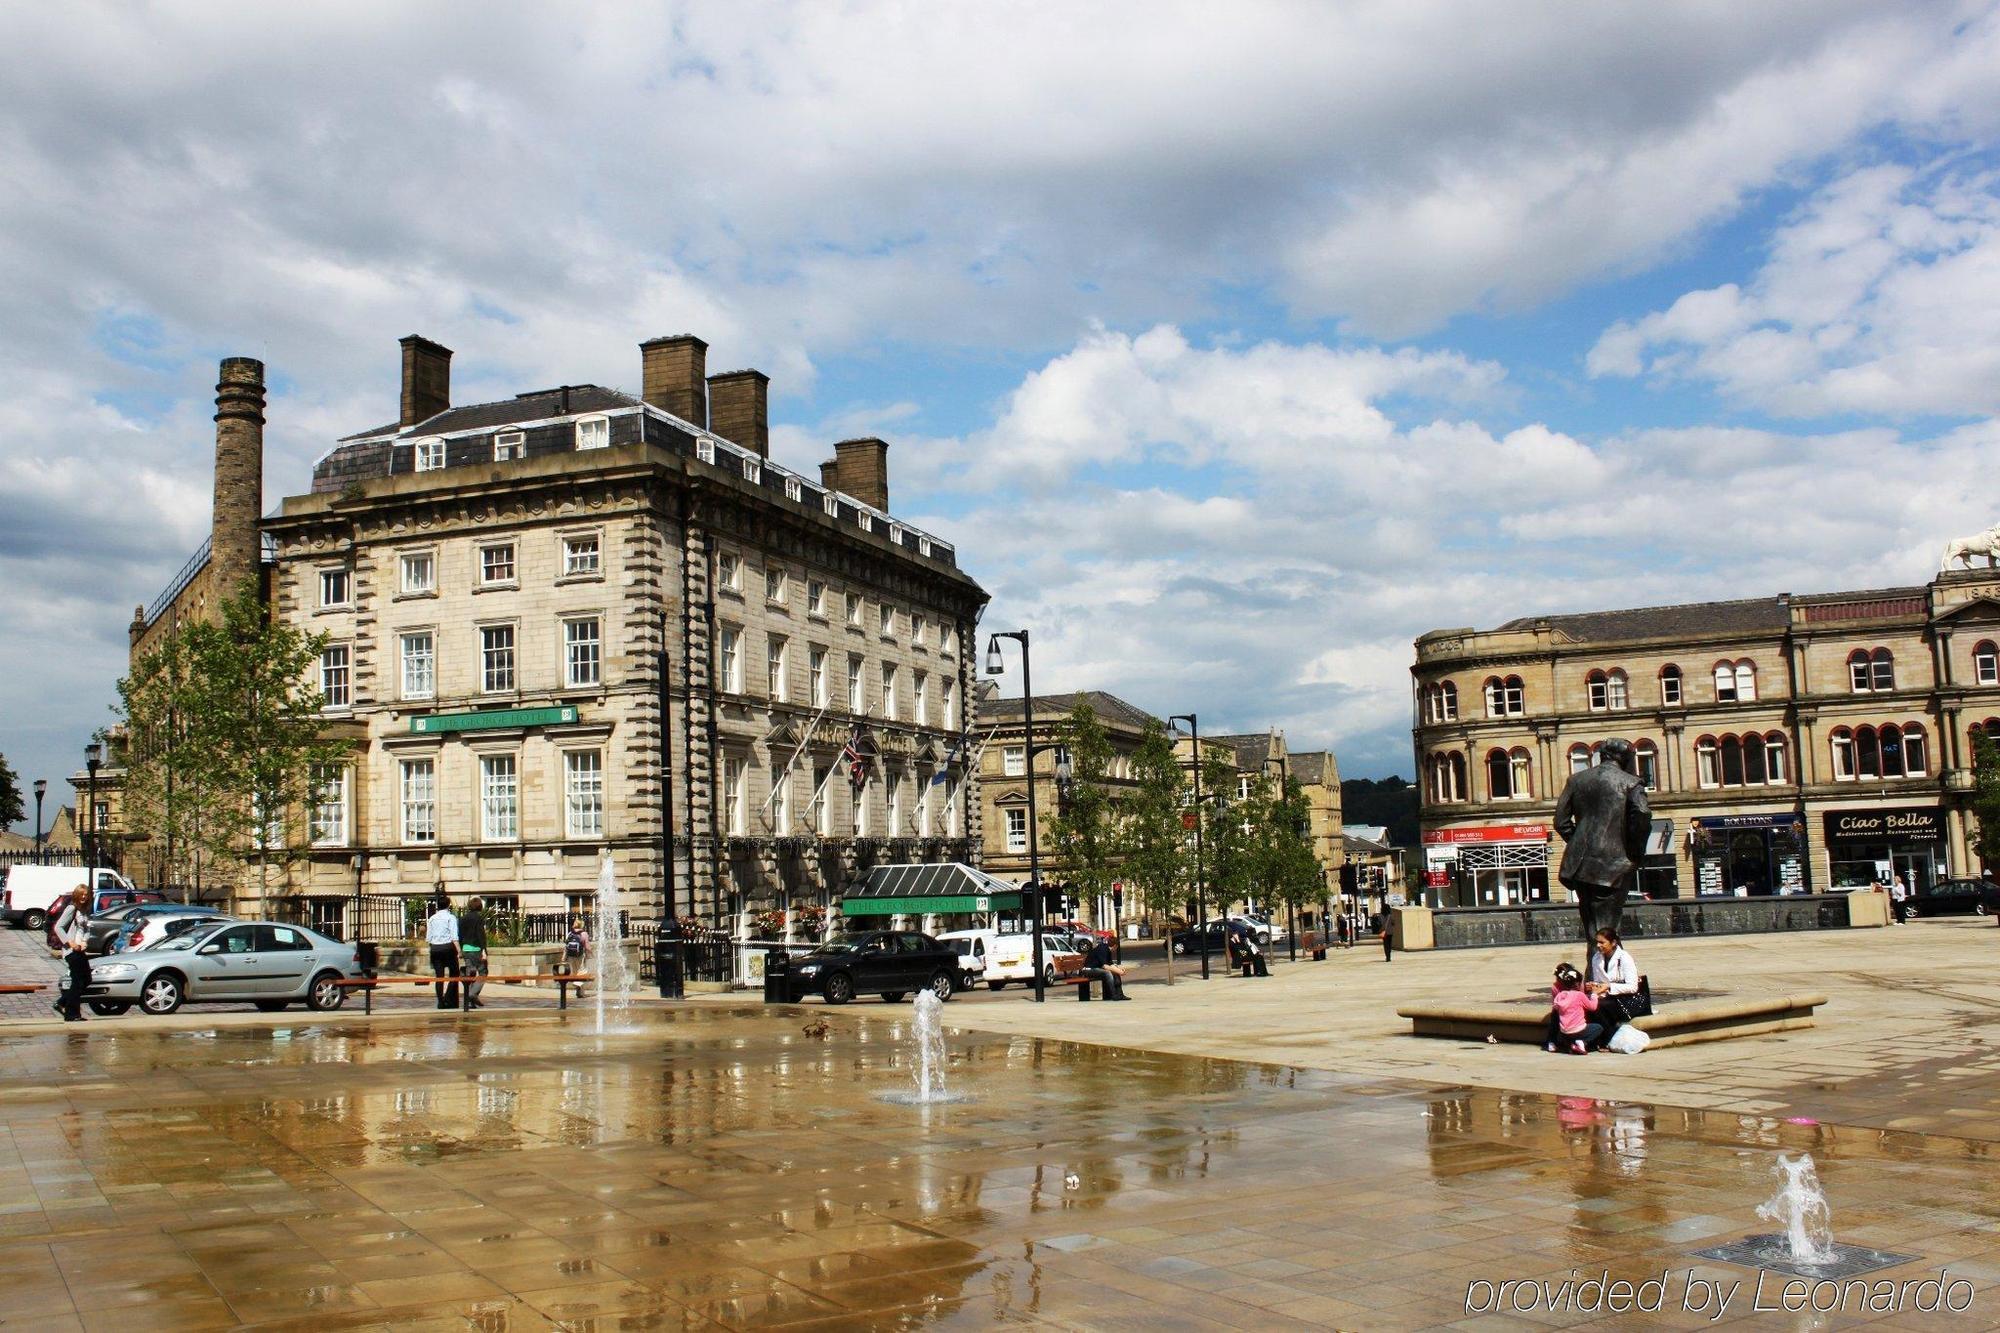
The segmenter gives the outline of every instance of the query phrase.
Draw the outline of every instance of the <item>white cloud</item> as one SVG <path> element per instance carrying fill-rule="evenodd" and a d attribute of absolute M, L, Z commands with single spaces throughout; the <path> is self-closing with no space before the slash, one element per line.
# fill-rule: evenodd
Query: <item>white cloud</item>
<path fill-rule="evenodd" d="M 1666 309 L 1606 329 L 1587 359 L 1592 375 L 1707 381 L 1738 402 L 1782 415 L 1805 417 L 1845 413 L 1898 416 L 1986 414 L 2000 409 L 2000 174 L 1878 165 L 1851 171 L 1823 189 L 1772 238 L 1764 265 L 1746 287 L 1731 283 L 1685 294 Z"/>

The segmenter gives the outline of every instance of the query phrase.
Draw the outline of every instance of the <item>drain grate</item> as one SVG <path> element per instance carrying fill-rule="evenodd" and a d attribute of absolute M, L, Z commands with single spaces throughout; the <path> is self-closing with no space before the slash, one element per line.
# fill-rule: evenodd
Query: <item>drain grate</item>
<path fill-rule="evenodd" d="M 1824 1263 L 1806 1263 L 1793 1258 L 1787 1236 L 1780 1233 L 1750 1235 L 1738 1241 L 1692 1252 L 1697 1257 L 1810 1279 L 1833 1280 L 1848 1278 L 1913 1261 L 1917 1256 L 1883 1251 L 1863 1246 L 1834 1242 L 1834 1258 Z"/>

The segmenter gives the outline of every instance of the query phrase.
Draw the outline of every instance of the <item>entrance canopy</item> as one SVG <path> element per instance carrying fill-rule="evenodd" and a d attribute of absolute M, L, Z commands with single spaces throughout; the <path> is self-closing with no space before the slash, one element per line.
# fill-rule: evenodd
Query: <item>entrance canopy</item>
<path fill-rule="evenodd" d="M 876 866 L 862 886 L 844 897 L 840 911 L 847 917 L 876 915 L 942 913 L 978 913 L 1019 910 L 1023 899 L 1019 888 L 962 863 L 931 863 Z"/>

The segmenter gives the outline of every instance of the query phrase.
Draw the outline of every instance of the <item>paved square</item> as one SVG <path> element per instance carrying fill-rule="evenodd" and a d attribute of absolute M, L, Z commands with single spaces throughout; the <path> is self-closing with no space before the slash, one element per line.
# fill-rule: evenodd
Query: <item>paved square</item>
<path fill-rule="evenodd" d="M 1745 1283 L 1726 1320 L 1750 1319 L 1752 1272 L 1693 1259 L 1691 1251 L 1771 1229 L 1755 1217 L 1777 1149 L 1815 1154 L 1840 1240 L 1919 1256 L 1887 1277 L 1964 1277 L 1973 1327 L 2000 1320 L 2000 1238 L 1987 1144 L 1960 1139 L 1319 1071 L 1011 1036 L 953 1035 L 951 1081 L 970 1101 L 928 1109 L 885 1104 L 876 1094 L 908 1086 L 907 1005 L 841 1011 L 824 1041 L 805 1035 L 800 1011 L 737 1005 L 649 1009 L 632 1035 L 595 1037 L 586 1014 L 401 1015 L 310 1021 L 193 1018 L 0 1036 L 0 1276 L 8 1319 L 38 1328 L 367 1327 L 504 1329 L 816 1324 L 827 1327 L 1422 1328 L 1468 1320 L 1468 1290 L 1509 1279 L 1658 1278 Z M 1669 1313 L 1663 1325 L 1708 1326 L 1708 1315 Z M 1586 1322 L 1571 1311 L 1520 1325 Z"/>

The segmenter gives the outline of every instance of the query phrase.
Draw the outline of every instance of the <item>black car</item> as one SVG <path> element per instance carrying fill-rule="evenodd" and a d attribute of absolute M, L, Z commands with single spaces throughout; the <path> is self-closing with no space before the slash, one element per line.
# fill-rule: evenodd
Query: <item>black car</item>
<path fill-rule="evenodd" d="M 836 937 L 809 953 L 791 957 L 777 976 L 777 990 L 786 1001 L 794 1002 L 818 993 L 830 1004 L 844 1004 L 859 994 L 878 994 L 892 1004 L 917 991 L 930 990 L 941 1000 L 948 1000 L 959 986 L 961 958 L 951 947 L 919 932 L 874 931 Z"/>
<path fill-rule="evenodd" d="M 1927 891 L 1917 894 L 1911 903 L 1915 916 L 1931 916 L 1967 913 L 1984 916 L 2000 911 L 2000 888 L 1991 882 L 1974 878 L 1955 878 L 1937 881 Z"/>
<path fill-rule="evenodd" d="M 1173 954 L 1180 955 L 1212 953 L 1220 955 L 1227 952 L 1226 938 L 1229 923 L 1220 919 L 1208 922 L 1206 929 L 1195 928 L 1177 932 L 1169 937 L 1169 946 Z"/>

